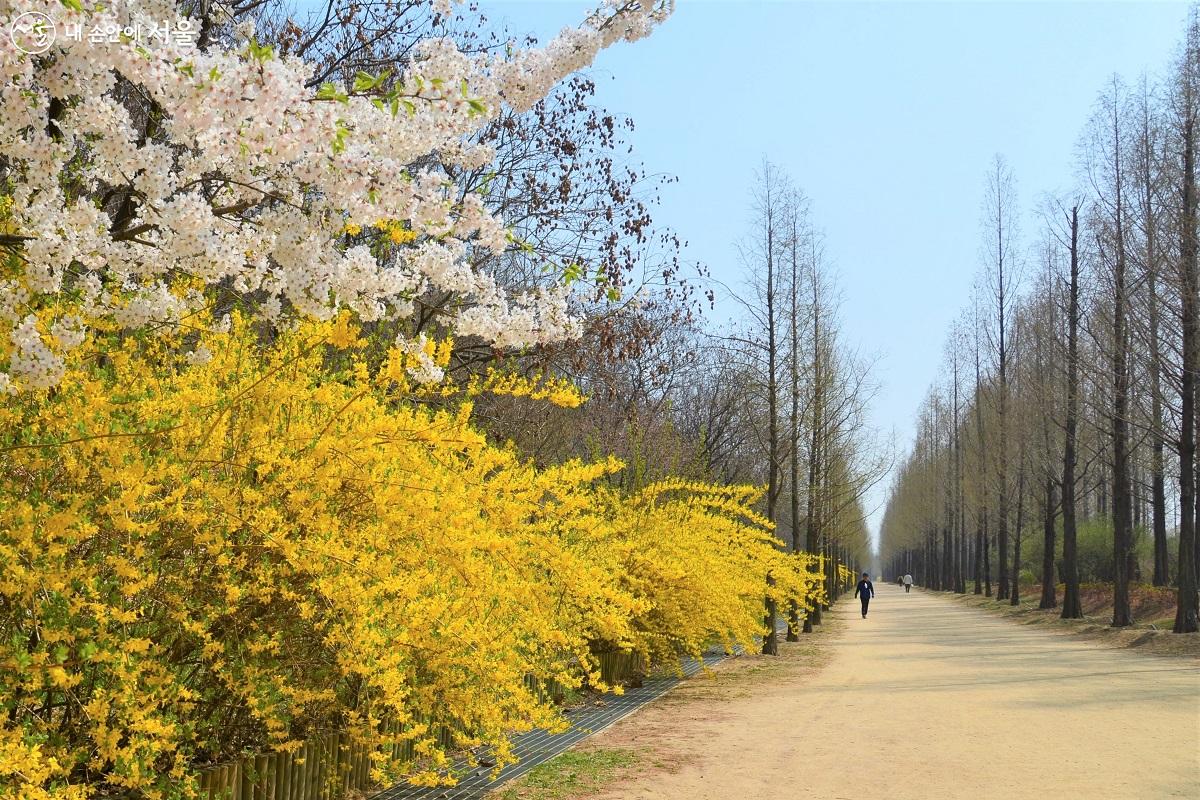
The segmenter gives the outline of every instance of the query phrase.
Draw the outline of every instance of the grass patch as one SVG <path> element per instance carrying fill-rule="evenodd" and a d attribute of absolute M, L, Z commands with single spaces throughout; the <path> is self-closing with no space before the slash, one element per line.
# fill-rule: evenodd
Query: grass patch
<path fill-rule="evenodd" d="M 631 749 L 591 749 L 580 751 L 567 751 L 534 768 L 513 784 L 489 796 L 501 800 L 562 800 L 575 796 L 586 796 L 608 783 L 617 772 L 636 763 L 638 755 Z"/>

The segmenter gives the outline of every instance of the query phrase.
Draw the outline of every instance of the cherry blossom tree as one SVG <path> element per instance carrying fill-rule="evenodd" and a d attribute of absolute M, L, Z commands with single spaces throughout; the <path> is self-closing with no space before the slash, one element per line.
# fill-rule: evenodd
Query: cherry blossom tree
<path fill-rule="evenodd" d="M 476 135 L 507 109 L 525 111 L 608 45 L 642 38 L 671 13 L 672 2 L 612 2 L 540 49 L 468 52 L 447 38 L 424 38 L 399 69 L 312 85 L 318 65 L 260 43 L 246 19 L 203 42 L 124 36 L 102 41 L 59 35 L 45 48 L 45 30 L 26 23 L 32 13 L 53 21 L 55 30 L 145 30 L 164 23 L 178 31 L 189 22 L 170 1 L 140 0 L 103 5 L 75 0 L 0 0 L 0 52 L 0 250 L 6 258 L 0 281 L 0 392 L 35 390 L 57 385 L 68 353 L 83 344 L 90 329 L 179 330 L 206 307 L 237 303 L 279 326 L 301 316 L 326 319 L 346 307 L 364 321 L 403 320 L 413 312 L 413 298 L 433 288 L 455 293 L 455 304 L 441 311 L 443 329 L 509 349 L 577 336 L 580 322 L 569 312 L 569 285 L 539 286 L 513 294 L 479 265 L 487 256 L 521 246 L 487 208 L 481 193 L 459 193 L 450 176 L 455 169 L 484 170 L 495 152 Z M 401 333 L 403 345 L 420 349 L 420 340 Z M 416 377 L 434 381 L 438 371 L 429 368 Z M 437 13 L 450 13 L 450 3 L 438 1 Z"/>

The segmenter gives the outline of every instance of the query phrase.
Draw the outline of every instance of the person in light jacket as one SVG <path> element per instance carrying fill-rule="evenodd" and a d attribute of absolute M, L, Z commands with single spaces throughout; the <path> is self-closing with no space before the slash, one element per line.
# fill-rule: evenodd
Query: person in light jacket
<path fill-rule="evenodd" d="M 862 618 L 866 618 L 868 611 L 868 605 L 870 600 L 874 595 L 873 585 L 869 578 L 869 573 L 864 572 L 861 579 L 856 586 L 855 597 L 861 598 L 862 610 Z"/>
<path fill-rule="evenodd" d="M 911 574 L 905 574 L 902 579 L 906 594 L 911 591 L 913 580 Z"/>

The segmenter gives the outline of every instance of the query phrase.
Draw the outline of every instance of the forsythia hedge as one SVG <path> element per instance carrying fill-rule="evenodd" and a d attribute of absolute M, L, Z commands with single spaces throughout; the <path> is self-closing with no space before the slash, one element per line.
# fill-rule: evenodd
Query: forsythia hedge
<path fill-rule="evenodd" d="M 757 489 L 670 481 L 622 496 L 604 479 L 622 466 L 614 460 L 536 468 L 510 449 L 490 443 L 470 422 L 470 404 L 414 384 L 411 373 L 447 362 L 447 343 L 372 349 L 346 317 L 303 324 L 263 346 L 264 334 L 235 315 L 225 326 L 204 318 L 169 335 L 96 330 L 72 352 L 57 388 L 9 397 L 0 413 L 0 787 L 2 796 L 74 798 L 115 793 L 155 798 L 190 796 L 198 768 L 249 750 L 293 747 L 311 733 L 336 728 L 383 746 L 382 721 L 399 722 L 421 756 L 416 765 L 377 764 L 381 775 L 408 772 L 430 781 L 447 760 L 435 737 L 442 725 L 455 730 L 455 746 L 494 744 L 500 765 L 512 759 L 505 738 L 514 731 L 563 725 L 554 707 L 540 702 L 524 683 L 528 674 L 573 685 L 599 683 L 595 653 L 624 648 L 660 662 L 718 643 L 748 645 L 761 632 L 765 574 L 773 573 L 779 602 L 821 600 L 808 557 L 780 552 L 765 520 L 753 512 Z M 572 403 L 580 399 L 557 383 L 492 378 L 470 387 Z M 180 349 L 178 337 L 200 337 Z"/>

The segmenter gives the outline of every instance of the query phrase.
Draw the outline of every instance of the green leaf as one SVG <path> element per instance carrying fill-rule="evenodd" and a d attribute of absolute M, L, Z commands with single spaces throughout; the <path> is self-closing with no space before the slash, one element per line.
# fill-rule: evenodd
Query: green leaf
<path fill-rule="evenodd" d="M 340 118 L 337 122 L 337 129 L 332 146 L 332 149 L 335 154 L 343 152 L 346 148 L 346 140 L 349 130 Z"/>
<path fill-rule="evenodd" d="M 61 5 L 71 10 L 79 12 L 83 11 L 82 3 L 78 0 L 60 0 Z"/>
<path fill-rule="evenodd" d="M 260 45 L 256 40 L 252 39 L 247 45 L 247 52 L 250 57 L 260 62 L 264 62 L 273 58 L 273 48 L 269 45 Z"/>
<path fill-rule="evenodd" d="M 377 84 L 377 78 L 363 71 L 356 72 L 353 84 L 353 92 L 365 92 L 374 88 Z"/>
<path fill-rule="evenodd" d="M 331 82 L 324 82 L 319 88 L 316 97 L 317 100 L 334 101 L 344 103 L 348 103 L 348 95 L 339 91 L 337 86 Z"/>
<path fill-rule="evenodd" d="M 562 278 L 564 286 L 569 286 L 580 279 L 584 273 L 583 267 L 577 263 L 571 263 L 565 267 Z"/>

